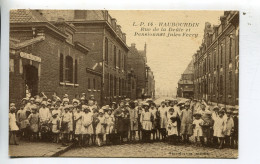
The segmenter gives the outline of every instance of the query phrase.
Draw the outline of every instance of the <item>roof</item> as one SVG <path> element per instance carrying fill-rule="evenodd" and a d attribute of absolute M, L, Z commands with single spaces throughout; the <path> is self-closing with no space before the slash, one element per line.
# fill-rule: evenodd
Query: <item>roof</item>
<path fill-rule="evenodd" d="M 45 36 L 38 36 L 32 39 L 27 40 L 22 42 L 18 41 L 16 41 L 13 39 L 11 40 L 10 38 L 10 48 L 13 49 L 20 49 L 28 46 L 42 41 L 45 40 Z"/>
<path fill-rule="evenodd" d="M 193 74 L 194 73 L 194 69 L 193 62 L 191 61 L 183 73 L 184 74 Z"/>
<path fill-rule="evenodd" d="M 11 10 L 10 13 L 10 23 L 18 23 L 35 22 L 48 22 L 48 20 L 43 16 L 41 14 L 38 10 L 32 10 L 18 9 L 14 9 L 16 10 Z"/>

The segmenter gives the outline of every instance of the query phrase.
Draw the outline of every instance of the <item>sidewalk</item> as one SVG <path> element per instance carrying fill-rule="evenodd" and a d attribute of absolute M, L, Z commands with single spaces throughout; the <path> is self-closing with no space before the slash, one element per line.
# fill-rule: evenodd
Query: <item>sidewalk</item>
<path fill-rule="evenodd" d="M 72 143 L 68 144 L 68 146 L 62 146 L 61 143 L 57 144 L 58 143 L 44 142 L 33 142 L 25 141 L 21 141 L 20 140 L 19 145 L 9 145 L 9 155 L 11 158 L 20 157 L 56 157 L 60 155 L 62 153 L 70 149 L 73 145 Z"/>

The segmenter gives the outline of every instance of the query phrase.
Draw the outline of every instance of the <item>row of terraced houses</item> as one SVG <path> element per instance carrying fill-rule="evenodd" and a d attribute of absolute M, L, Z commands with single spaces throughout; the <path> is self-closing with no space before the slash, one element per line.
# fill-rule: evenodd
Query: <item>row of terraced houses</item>
<path fill-rule="evenodd" d="M 10 102 L 18 102 L 29 94 L 33 96 L 43 92 L 49 97 L 55 93 L 60 97 L 67 93 L 71 98 L 80 98 L 82 93 L 86 93 L 87 97 L 93 94 L 99 104 L 109 104 L 114 101 L 119 101 L 126 98 L 136 99 L 141 98 L 153 98 L 155 95 L 155 84 L 153 72 L 147 64 L 146 43 L 143 50 L 137 50 L 134 43 L 129 47 L 126 43 L 126 35 L 113 17 L 105 10 L 12 10 L 10 13 L 10 71 Z"/>
<path fill-rule="evenodd" d="M 204 35 L 202 43 L 197 52 L 193 55 L 193 59 L 183 74 L 183 75 L 179 81 L 177 95 L 180 97 L 192 98 L 200 100 L 204 99 L 213 104 L 221 105 L 232 106 L 238 105 L 239 97 L 239 11 L 225 11 L 223 16 L 220 17 L 220 25 L 212 25 L 208 22 L 205 23 Z"/>

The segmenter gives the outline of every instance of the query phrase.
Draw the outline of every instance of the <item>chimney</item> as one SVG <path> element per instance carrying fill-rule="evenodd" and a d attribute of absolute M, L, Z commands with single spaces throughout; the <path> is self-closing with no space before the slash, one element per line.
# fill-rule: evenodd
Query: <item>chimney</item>
<path fill-rule="evenodd" d="M 216 25 L 213 26 L 213 30 L 215 34 L 216 37 L 218 34 L 218 26 Z"/>
<path fill-rule="evenodd" d="M 131 47 L 135 48 L 136 44 L 135 43 L 131 43 Z"/>
<path fill-rule="evenodd" d="M 114 18 L 111 19 L 112 25 L 112 26 L 116 32 L 116 19 Z"/>
<path fill-rule="evenodd" d="M 226 21 L 226 16 L 221 16 L 220 19 L 222 25 L 225 25 Z"/>

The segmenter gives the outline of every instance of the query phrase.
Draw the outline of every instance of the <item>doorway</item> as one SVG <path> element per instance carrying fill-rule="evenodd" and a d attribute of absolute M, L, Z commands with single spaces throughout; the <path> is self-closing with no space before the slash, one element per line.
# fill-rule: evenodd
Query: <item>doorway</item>
<path fill-rule="evenodd" d="M 25 90 L 29 91 L 29 93 L 30 93 L 32 97 L 38 94 L 38 69 L 35 67 L 31 65 L 25 65 L 23 68 L 24 72 L 25 88 Z"/>

